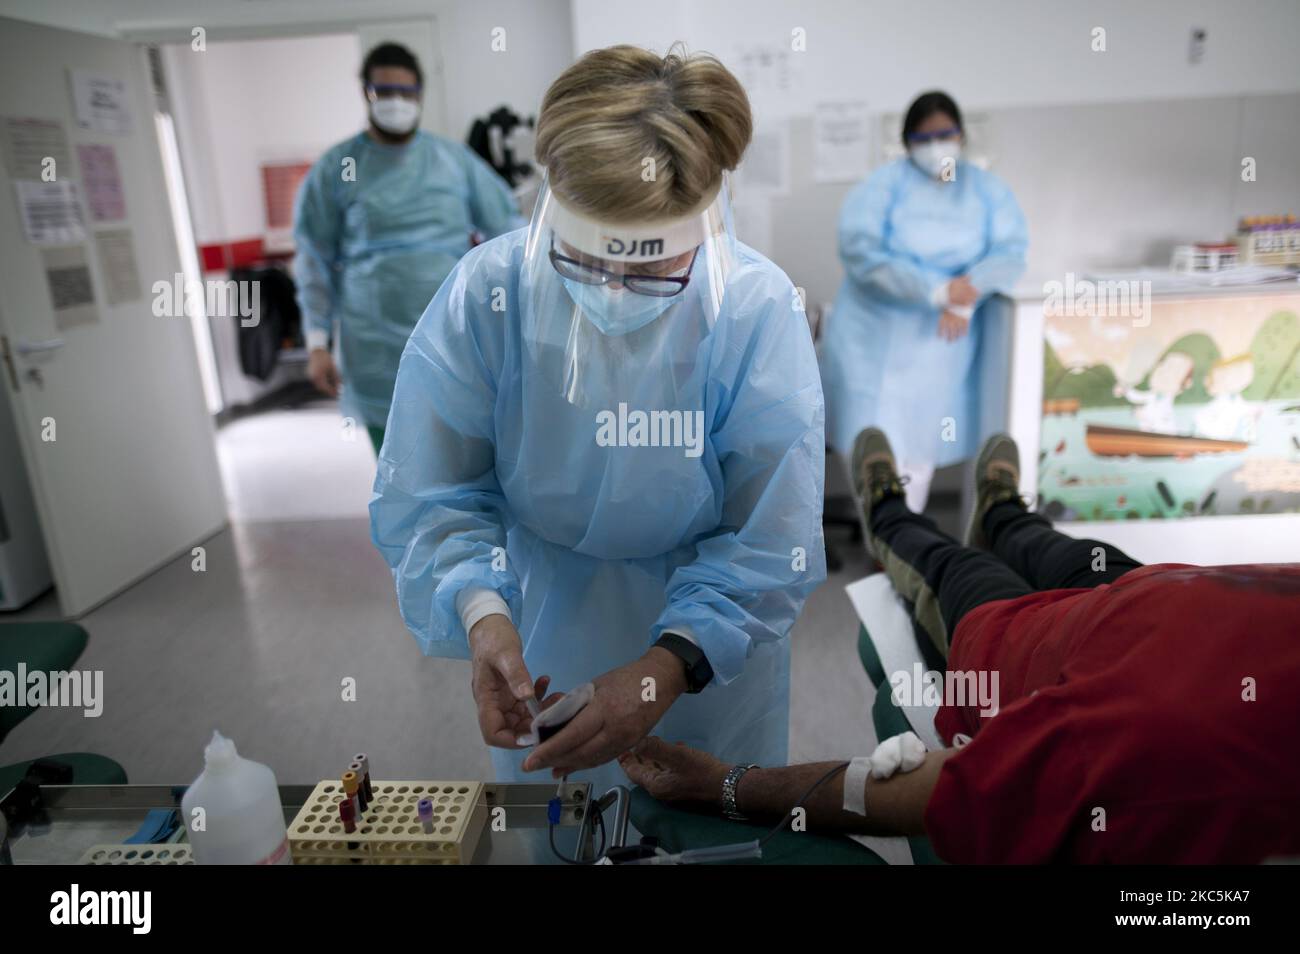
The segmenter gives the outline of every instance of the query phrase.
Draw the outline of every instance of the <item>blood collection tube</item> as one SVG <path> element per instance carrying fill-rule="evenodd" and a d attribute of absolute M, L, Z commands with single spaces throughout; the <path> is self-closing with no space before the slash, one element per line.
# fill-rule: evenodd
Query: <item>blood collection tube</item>
<path fill-rule="evenodd" d="M 355 774 L 358 780 L 358 796 L 362 812 L 366 811 L 372 799 L 371 794 L 364 784 L 364 768 L 361 763 L 354 761 L 349 765 L 349 770 Z"/>
<path fill-rule="evenodd" d="M 419 800 L 417 807 L 417 814 L 425 834 L 433 834 L 433 803 L 431 798 L 424 798 Z"/>
<path fill-rule="evenodd" d="M 358 762 L 362 765 L 363 771 L 359 774 L 366 792 L 368 800 L 373 800 L 373 788 L 372 788 L 370 767 L 367 755 L 364 753 L 359 753 L 354 756 L 354 761 Z"/>
<path fill-rule="evenodd" d="M 355 804 L 351 799 L 345 798 L 339 804 L 340 817 L 346 833 L 352 833 L 356 831 L 355 815 Z"/>
<path fill-rule="evenodd" d="M 345 793 L 348 799 L 353 802 L 356 816 L 360 817 L 361 813 L 361 809 L 359 789 L 359 780 L 354 772 L 348 771 L 343 774 L 341 779 Z"/>

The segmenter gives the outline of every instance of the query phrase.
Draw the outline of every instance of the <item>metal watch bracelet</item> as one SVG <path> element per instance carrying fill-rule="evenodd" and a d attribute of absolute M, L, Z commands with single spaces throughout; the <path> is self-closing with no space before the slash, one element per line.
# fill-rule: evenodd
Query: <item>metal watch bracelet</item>
<path fill-rule="evenodd" d="M 723 815 L 727 818 L 734 821 L 745 821 L 749 820 L 738 809 L 736 798 L 737 787 L 740 779 L 750 769 L 758 768 L 757 764 L 752 764 L 745 765 L 736 765 L 729 770 L 723 781 Z"/>

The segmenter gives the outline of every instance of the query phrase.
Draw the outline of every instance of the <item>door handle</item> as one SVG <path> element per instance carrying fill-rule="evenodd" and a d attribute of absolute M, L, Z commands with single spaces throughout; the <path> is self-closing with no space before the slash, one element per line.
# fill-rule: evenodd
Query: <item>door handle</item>
<path fill-rule="evenodd" d="M 65 342 L 63 338 L 54 338 L 38 341 L 19 341 L 15 349 L 19 355 L 25 357 L 29 355 L 54 351 L 64 346 Z"/>

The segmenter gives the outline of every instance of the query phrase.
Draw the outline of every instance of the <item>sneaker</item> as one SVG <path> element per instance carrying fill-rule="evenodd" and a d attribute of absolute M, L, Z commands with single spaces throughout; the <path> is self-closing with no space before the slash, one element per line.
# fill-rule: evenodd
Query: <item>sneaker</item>
<path fill-rule="evenodd" d="M 892 449 L 884 432 L 878 428 L 870 427 L 861 431 L 855 440 L 852 457 L 852 472 L 854 487 L 864 509 L 864 517 L 869 525 L 872 507 L 890 497 L 903 495 L 903 483 L 896 470 L 896 463 Z"/>
<path fill-rule="evenodd" d="M 1018 449 L 1014 441 L 1006 434 L 998 434 L 989 438 L 984 445 L 977 460 L 975 475 L 976 489 L 976 503 L 972 513 L 965 537 L 966 545 L 987 550 L 988 543 L 983 527 L 984 518 L 992 507 L 1001 502 L 1013 501 L 1025 509 L 1025 504 L 1019 493 L 1020 470 Z"/>

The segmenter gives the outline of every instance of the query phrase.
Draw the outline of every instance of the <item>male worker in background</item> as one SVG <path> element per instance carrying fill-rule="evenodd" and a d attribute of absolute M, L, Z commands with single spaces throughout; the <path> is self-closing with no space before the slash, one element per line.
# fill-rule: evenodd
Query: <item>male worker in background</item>
<path fill-rule="evenodd" d="M 295 277 L 309 355 L 309 375 L 316 388 L 334 398 L 343 382 L 346 413 L 360 416 L 378 453 L 382 442 L 400 357 L 411 331 L 447 274 L 470 246 L 474 231 L 489 239 L 523 224 L 506 183 L 466 146 L 418 129 L 423 78 L 415 55 L 398 44 L 384 43 L 369 51 L 360 73 L 370 121 L 367 129 L 328 150 L 311 168 L 299 193 L 295 215 Z M 338 322 L 342 369 L 336 367 L 328 345 Z"/>

